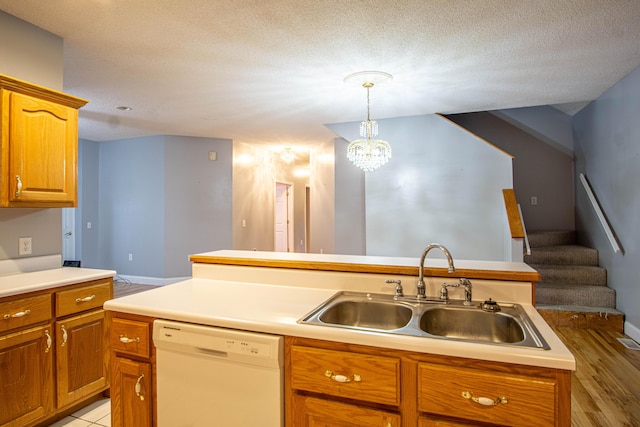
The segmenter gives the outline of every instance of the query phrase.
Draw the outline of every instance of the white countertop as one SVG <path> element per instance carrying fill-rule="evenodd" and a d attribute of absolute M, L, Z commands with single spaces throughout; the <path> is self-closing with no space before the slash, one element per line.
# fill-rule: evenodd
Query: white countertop
<path fill-rule="evenodd" d="M 545 350 L 461 342 L 449 340 L 406 336 L 322 326 L 301 324 L 296 322 L 335 294 L 335 289 L 310 288 L 194 278 L 170 285 L 108 301 L 104 305 L 105 309 L 121 312 L 220 327 L 283 335 L 295 336 L 435 354 L 569 370 L 575 370 L 575 358 L 530 304 L 521 304 L 551 349 Z"/>
<path fill-rule="evenodd" d="M 218 250 L 210 252 L 194 254 L 193 256 L 205 258 L 207 257 L 236 259 L 240 258 L 279 261 L 336 263 L 343 264 L 370 265 L 380 265 L 404 267 L 419 267 L 420 254 L 416 254 L 418 258 L 404 257 L 393 257 L 356 255 L 324 254 L 288 252 L 254 251 L 240 250 Z M 486 270 L 532 273 L 537 272 L 525 262 L 521 262 L 463 260 L 454 259 L 455 268 L 469 270 Z M 433 255 L 425 260 L 425 267 L 448 268 L 447 261 L 436 251 Z"/>
<path fill-rule="evenodd" d="M 25 273 L 12 274 L 0 277 L 0 297 L 4 297 L 63 286 L 71 284 L 111 277 L 115 276 L 116 272 L 112 270 L 104 270 L 83 268 L 65 267 Z"/>

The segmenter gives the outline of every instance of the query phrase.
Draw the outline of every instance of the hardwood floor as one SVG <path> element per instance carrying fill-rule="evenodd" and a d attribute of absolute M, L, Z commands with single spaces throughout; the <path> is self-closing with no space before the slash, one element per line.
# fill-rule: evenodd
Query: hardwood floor
<path fill-rule="evenodd" d="M 136 293 L 141 292 L 153 289 L 157 286 L 154 285 L 136 284 L 124 281 L 114 281 L 114 298 L 117 298 Z"/>
<path fill-rule="evenodd" d="M 640 426 L 640 351 L 627 349 L 617 339 L 625 336 L 616 332 L 587 329 L 578 329 L 557 327 L 553 329 L 577 359 L 577 369 L 572 378 L 572 427 L 597 427 Z"/>
<path fill-rule="evenodd" d="M 617 339 L 625 336 L 616 332 L 585 329 L 555 327 L 554 330 L 576 358 L 577 369 L 572 378 L 572 427 L 640 427 L 640 351 L 627 349 Z M 117 281 L 114 285 L 114 298 L 152 289 L 153 285 L 143 285 Z"/>

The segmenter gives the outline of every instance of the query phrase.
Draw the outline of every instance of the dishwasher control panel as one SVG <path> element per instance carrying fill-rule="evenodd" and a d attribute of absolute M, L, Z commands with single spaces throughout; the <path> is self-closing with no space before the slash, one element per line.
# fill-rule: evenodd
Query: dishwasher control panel
<path fill-rule="evenodd" d="M 274 335 L 242 331 L 180 322 L 161 320 L 155 320 L 154 325 L 153 338 L 155 347 L 172 351 L 196 354 L 230 360 L 241 363 L 259 364 L 267 366 L 275 365 L 282 366 L 283 360 L 283 337 Z"/>

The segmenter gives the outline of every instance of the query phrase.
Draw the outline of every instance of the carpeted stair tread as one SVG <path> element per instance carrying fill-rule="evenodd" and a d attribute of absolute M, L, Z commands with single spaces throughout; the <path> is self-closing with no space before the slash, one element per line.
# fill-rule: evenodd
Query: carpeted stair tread
<path fill-rule="evenodd" d="M 529 264 L 540 264 L 567 265 L 571 264 L 576 265 L 583 265 L 598 266 L 598 250 L 577 245 L 562 245 L 560 246 L 547 246 L 532 248 L 531 255 L 525 255 L 524 261 Z"/>
<path fill-rule="evenodd" d="M 536 288 L 536 305 L 571 305 L 612 308 L 616 308 L 615 291 L 605 286 L 559 284 L 537 283 Z"/>
<path fill-rule="evenodd" d="M 596 266 L 557 265 L 535 264 L 528 264 L 541 274 L 541 283 L 559 283 L 575 285 L 580 285 L 607 286 L 607 274 L 606 269 Z"/>

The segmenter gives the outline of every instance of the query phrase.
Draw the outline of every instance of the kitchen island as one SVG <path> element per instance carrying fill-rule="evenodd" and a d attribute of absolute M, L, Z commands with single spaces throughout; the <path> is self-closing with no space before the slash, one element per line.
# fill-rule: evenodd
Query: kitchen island
<path fill-rule="evenodd" d="M 415 277 L 418 271 L 418 259 L 257 252 L 249 251 L 218 251 L 193 256 L 193 279 L 107 302 L 104 308 L 113 312 L 112 341 L 121 343 L 114 346 L 114 360 L 146 364 L 147 378 L 153 378 L 154 349 L 150 339 L 153 319 L 162 319 L 285 336 L 285 392 L 287 396 L 287 426 L 305 425 L 331 412 L 339 423 L 341 414 L 365 411 L 363 425 L 375 425 L 430 426 L 437 422 L 458 422 L 473 419 L 505 425 L 514 425 L 533 416 L 542 425 L 570 425 L 570 379 L 576 360 L 534 309 L 532 287 L 540 275 L 525 264 L 470 261 L 456 261 L 456 272 L 448 274 L 445 260 L 427 259 L 425 271 L 428 295 L 434 295 L 442 282 L 464 277 L 473 281 L 474 302 L 489 299 L 520 304 L 550 347 L 546 350 L 509 346 L 502 346 L 301 324 L 297 321 L 341 290 L 390 294 L 395 287 L 385 280 L 402 280 L 407 294 L 415 294 Z M 372 383 L 374 390 L 387 390 L 390 397 L 381 401 L 368 395 L 363 381 L 355 393 L 347 384 L 332 382 L 323 385 L 326 366 L 318 378 L 308 378 L 318 361 L 327 360 L 342 368 L 357 365 L 362 358 L 374 364 L 365 366 L 364 371 L 379 367 L 382 384 Z M 460 394 L 467 390 L 455 390 L 457 401 L 443 393 L 441 398 L 429 394 L 436 390 L 452 389 L 453 385 L 445 383 L 447 378 L 467 379 L 484 402 L 492 387 L 504 384 L 512 395 L 502 403 L 491 394 L 491 409 Z M 149 399 L 134 404 L 146 404 L 149 425 L 154 424 L 154 409 Z M 134 338 L 120 332 L 137 328 L 140 334 Z M 462 299 L 458 289 L 452 289 L 451 298 Z M 149 382 L 146 389 L 152 396 L 154 384 Z M 138 378 L 142 369 L 129 369 Z M 113 383 L 132 381 L 124 376 Z M 116 391 L 112 390 L 113 399 L 118 402 Z M 125 408 L 124 401 L 113 406 Z"/>

